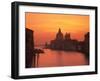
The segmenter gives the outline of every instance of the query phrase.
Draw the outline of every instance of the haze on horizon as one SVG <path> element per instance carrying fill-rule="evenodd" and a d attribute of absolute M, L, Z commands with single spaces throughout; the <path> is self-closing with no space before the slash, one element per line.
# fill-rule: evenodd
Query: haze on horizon
<path fill-rule="evenodd" d="M 35 45 L 41 45 L 46 43 L 47 41 L 48 43 L 52 40 L 55 39 L 56 35 L 56 32 L 57 34 L 59 28 L 60 28 L 64 36 L 66 32 L 71 34 L 71 38 L 74 39 L 79 40 L 77 41 L 82 41 L 84 40 L 84 36 L 88 31 L 89 33 L 89 23 L 90 25 L 89 21 L 90 23 L 89 19 L 89 15 L 82 15 L 66 14 L 57 14 L 41 13 L 34 13 L 26 12 L 25 15 L 25 24 L 26 28 L 30 29 L 34 31 L 34 37 Z"/>

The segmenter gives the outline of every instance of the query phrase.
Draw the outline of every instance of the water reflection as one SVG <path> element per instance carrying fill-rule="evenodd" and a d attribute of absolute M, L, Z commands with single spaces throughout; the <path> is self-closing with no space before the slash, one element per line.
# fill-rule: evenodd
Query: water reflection
<path fill-rule="evenodd" d="M 38 67 L 49 67 L 64 66 L 73 66 L 84 65 L 88 65 L 89 63 L 88 59 L 86 58 L 85 54 L 84 54 L 80 52 L 65 51 L 59 51 L 48 49 L 43 49 L 44 51 L 44 53 L 42 53 L 36 54 L 35 59 L 35 65 L 34 65 L 34 60 L 33 62 L 32 66 L 35 67 L 33 66 Z M 34 59 L 34 58 L 33 56 L 33 61 Z"/>
<path fill-rule="evenodd" d="M 53 39 L 55 40 L 50 40 L 50 44 L 49 45 L 46 41 L 46 44 L 40 45 L 39 44 L 35 45 L 34 42 L 34 31 L 26 28 L 26 46 L 25 51 L 26 49 L 25 57 L 26 61 L 25 59 L 25 66 L 26 68 L 37 67 L 48 67 L 63 66 L 70 66 L 85 65 L 89 65 L 89 54 L 90 56 L 89 51 L 89 32 L 87 32 L 84 36 L 84 40 L 82 41 L 75 40 L 71 39 L 70 33 L 66 33 L 63 39 L 63 33 L 62 33 L 60 28 L 59 27 L 58 33 L 57 33 L 55 38 Z M 42 47 L 42 48 L 40 47 L 41 45 Z M 47 49 L 44 49 L 45 48 Z"/>

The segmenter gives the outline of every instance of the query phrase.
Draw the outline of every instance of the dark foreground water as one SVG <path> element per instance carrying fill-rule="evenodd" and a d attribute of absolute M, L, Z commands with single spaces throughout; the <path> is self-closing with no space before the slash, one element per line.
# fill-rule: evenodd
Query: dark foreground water
<path fill-rule="evenodd" d="M 35 67 L 49 67 L 64 66 L 75 66 L 84 65 L 88 65 L 89 64 L 88 60 L 85 55 L 86 54 L 84 54 L 80 52 L 65 51 L 59 51 L 48 49 L 43 49 L 44 51 L 44 53 L 36 54 L 38 55 L 34 58 L 36 58 L 35 63 Z"/>

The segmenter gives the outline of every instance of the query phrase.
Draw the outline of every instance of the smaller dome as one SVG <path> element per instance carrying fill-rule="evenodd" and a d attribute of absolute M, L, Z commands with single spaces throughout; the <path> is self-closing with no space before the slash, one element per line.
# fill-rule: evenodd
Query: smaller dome
<path fill-rule="evenodd" d="M 65 35 L 65 39 L 72 39 L 70 37 L 70 33 L 66 33 Z"/>

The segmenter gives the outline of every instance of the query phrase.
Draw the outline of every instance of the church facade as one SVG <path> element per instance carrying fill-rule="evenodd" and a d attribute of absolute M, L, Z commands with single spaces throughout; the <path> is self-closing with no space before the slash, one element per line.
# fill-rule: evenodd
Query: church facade
<path fill-rule="evenodd" d="M 56 37 L 53 41 L 52 39 L 49 46 L 51 49 L 61 50 L 63 50 L 72 51 L 77 50 L 78 42 L 77 40 L 72 40 L 70 34 L 71 33 L 66 33 L 64 37 L 63 33 L 61 31 L 60 27 L 57 34 L 56 33 Z"/>

